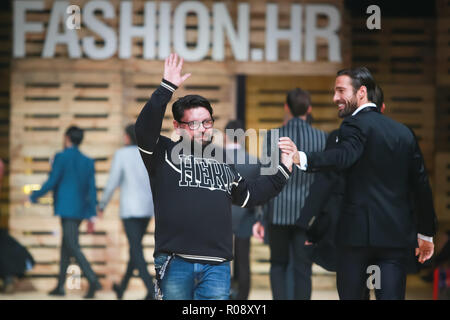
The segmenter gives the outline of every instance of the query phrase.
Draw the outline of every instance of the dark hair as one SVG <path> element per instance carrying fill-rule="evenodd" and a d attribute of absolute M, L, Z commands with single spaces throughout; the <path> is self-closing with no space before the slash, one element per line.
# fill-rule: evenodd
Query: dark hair
<path fill-rule="evenodd" d="M 372 102 L 376 104 L 377 108 L 378 111 L 381 112 L 381 109 L 384 102 L 384 94 L 381 88 L 377 85 L 376 85 Z"/>
<path fill-rule="evenodd" d="M 299 88 L 295 88 L 287 93 L 286 102 L 293 116 L 296 117 L 305 115 L 307 111 L 309 106 L 311 105 L 311 101 L 310 96 L 308 92 Z"/>
<path fill-rule="evenodd" d="M 240 129 L 244 130 L 244 127 L 241 121 L 239 120 L 230 120 L 225 127 L 225 133 L 229 139 L 233 139 L 234 143 L 240 143 L 240 141 L 238 141 L 238 137 L 234 135 L 231 135 L 231 136 L 227 133 L 227 129 L 230 130 L 230 129 L 234 131 L 230 133 L 234 133 L 235 131 Z"/>
<path fill-rule="evenodd" d="M 365 67 L 356 67 L 358 68 L 344 69 L 337 72 L 337 76 L 341 76 L 345 75 L 349 76 L 352 80 L 353 91 L 356 92 L 361 86 L 365 86 L 367 89 L 368 100 L 373 101 L 375 89 L 376 84 L 374 79 L 369 70 Z"/>
<path fill-rule="evenodd" d="M 77 146 L 80 145 L 83 139 L 84 134 L 82 129 L 76 126 L 71 126 L 66 130 L 65 134 L 69 139 L 73 145 Z"/>
<path fill-rule="evenodd" d="M 130 139 L 131 146 L 132 145 L 137 145 L 135 130 L 135 125 L 133 124 L 129 124 L 125 129 L 125 133 L 127 134 Z"/>
<path fill-rule="evenodd" d="M 199 107 L 203 107 L 207 109 L 212 117 L 213 111 L 211 106 L 208 100 L 201 96 L 197 95 L 187 95 L 180 98 L 174 102 L 172 106 L 172 110 L 173 116 L 176 121 L 180 121 L 183 117 L 185 110 Z"/>

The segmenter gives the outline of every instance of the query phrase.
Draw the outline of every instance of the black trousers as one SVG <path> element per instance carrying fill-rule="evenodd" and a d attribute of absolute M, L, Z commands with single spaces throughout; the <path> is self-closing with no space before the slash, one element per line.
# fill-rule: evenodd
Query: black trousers
<path fill-rule="evenodd" d="M 400 248 L 347 247 L 338 247 L 337 274 L 337 286 L 340 299 L 345 300 L 362 300 L 367 299 L 367 288 L 369 283 L 375 284 L 375 295 L 378 300 L 401 300 L 405 299 L 406 282 L 407 271 L 406 266 L 408 254 L 410 254 L 410 249 Z M 378 272 L 373 270 L 379 270 L 379 277 L 375 276 Z M 368 280 L 370 276 L 371 280 Z"/>
<path fill-rule="evenodd" d="M 79 243 L 79 227 L 82 221 L 81 219 L 73 219 L 61 218 L 62 230 L 61 259 L 60 257 L 60 270 L 58 280 L 58 288 L 64 288 L 66 277 L 66 272 L 70 262 L 70 258 L 73 257 L 88 280 L 91 285 L 99 281 L 91 267 L 90 264 L 82 252 Z"/>
<path fill-rule="evenodd" d="M 120 284 L 122 291 L 125 291 L 128 285 L 130 279 L 133 275 L 134 270 L 138 270 L 140 276 L 149 292 L 153 292 L 153 279 L 147 268 L 147 263 L 145 260 L 143 251 L 142 240 L 149 224 L 150 218 L 126 218 L 122 220 L 124 228 L 129 244 L 129 259 L 126 272 Z"/>
<path fill-rule="evenodd" d="M 294 270 L 294 300 L 309 300 L 311 297 L 311 286 L 312 262 L 310 258 L 311 252 L 311 248 L 304 244 L 307 238 L 305 232 L 301 229 L 295 226 L 282 226 L 270 224 L 268 227 L 268 233 L 271 259 L 270 278 L 273 297 L 274 300 L 288 300 L 286 282 L 286 278 L 290 255 L 291 245 L 293 250 L 293 257 L 292 261 Z"/>
<path fill-rule="evenodd" d="M 234 277 L 237 281 L 238 287 L 238 292 L 235 300 L 247 300 L 249 295 L 251 279 L 250 281 L 250 238 L 235 237 L 234 247 L 235 251 L 234 264 Z"/>

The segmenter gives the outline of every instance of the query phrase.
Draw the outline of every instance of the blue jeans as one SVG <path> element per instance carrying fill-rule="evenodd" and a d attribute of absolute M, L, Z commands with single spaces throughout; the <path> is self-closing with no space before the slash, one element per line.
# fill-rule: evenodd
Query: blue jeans
<path fill-rule="evenodd" d="M 230 291 L 230 262 L 224 262 L 216 265 L 203 263 L 192 263 L 178 256 L 174 256 L 167 267 L 163 277 L 160 282 L 160 288 L 162 292 L 164 300 L 225 300 L 229 299 Z M 154 258 L 156 273 L 163 265 L 167 259 L 168 254 L 161 254 Z"/>

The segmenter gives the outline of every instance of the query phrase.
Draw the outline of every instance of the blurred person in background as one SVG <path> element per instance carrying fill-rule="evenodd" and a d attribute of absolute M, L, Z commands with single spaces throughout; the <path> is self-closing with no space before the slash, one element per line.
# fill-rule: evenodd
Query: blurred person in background
<path fill-rule="evenodd" d="M 53 191 L 54 214 L 61 217 L 62 231 L 62 237 L 60 266 L 57 287 L 48 294 L 55 296 L 65 296 L 65 288 L 66 271 L 70 263 L 70 258 L 74 257 L 89 282 L 89 289 L 84 298 L 94 298 L 95 292 L 102 289 L 100 282 L 80 248 L 79 241 L 79 227 L 83 220 L 88 219 L 88 233 L 93 232 L 93 219 L 96 215 L 97 196 L 96 192 L 94 160 L 80 152 L 79 147 L 83 139 L 83 130 L 75 126 L 70 126 L 64 136 L 64 150 L 54 156 L 52 167 L 47 180 L 42 186 L 40 190 L 33 191 L 29 199 L 33 203 L 37 203 L 38 199 L 48 192 Z"/>
<path fill-rule="evenodd" d="M 0 288 L 1 292 L 8 293 L 13 293 L 14 289 L 14 277 L 23 277 L 26 272 L 34 266 L 34 259 L 24 247 L 8 234 L 8 230 L 5 228 L 0 228 L 0 280 L 2 281 L 2 285 Z M 4 173 L 4 162 L 0 158 L 0 193 L 2 188 Z"/>
<path fill-rule="evenodd" d="M 133 271 L 137 269 L 141 278 L 146 286 L 147 292 L 146 299 L 153 299 L 154 293 L 153 279 L 147 268 L 147 263 L 144 256 L 142 241 L 150 221 L 154 214 L 153 200 L 148 175 L 137 146 L 135 132 L 134 124 L 129 124 L 125 130 L 125 146 L 116 151 L 112 163 L 108 180 L 99 205 L 99 209 L 98 213 L 99 217 L 103 217 L 104 211 L 114 192 L 118 188 L 120 188 L 120 215 L 129 245 L 129 259 L 126 272 L 120 284 L 114 283 L 113 287 L 118 299 L 122 299 L 124 292 L 128 285 L 130 279 L 133 275 Z"/>
<path fill-rule="evenodd" d="M 268 203 L 265 207 L 264 219 L 267 223 L 267 228 L 270 250 L 270 259 L 271 263 L 270 274 L 271 287 L 274 300 L 285 300 L 291 298 L 292 282 L 294 294 L 292 298 L 296 300 L 309 300 L 311 296 L 312 285 L 311 280 L 312 271 L 311 248 L 305 245 L 306 237 L 305 231 L 294 224 L 302 213 L 304 202 L 309 193 L 309 189 L 314 180 L 314 174 L 306 174 L 295 169 L 291 178 L 280 194 Z M 311 151 L 322 151 L 325 147 L 327 135 L 325 132 L 312 127 L 308 122 L 312 122 L 312 118 L 307 116 L 312 110 L 310 95 L 307 91 L 297 88 L 287 92 L 284 108 L 286 122 L 280 129 L 280 136 L 290 138 Z M 264 225 L 259 221 L 254 227 L 254 234 L 258 239 L 264 236 Z M 285 281 L 291 278 L 292 273 L 288 267 L 292 262 L 293 274 L 293 281 Z M 267 150 L 263 150 L 263 154 L 270 154 L 270 146 L 268 145 Z M 268 136 L 267 141 L 271 141 Z"/>
<path fill-rule="evenodd" d="M 232 225 L 234 237 L 234 275 L 233 279 L 237 286 L 236 291 L 232 290 L 231 299 L 236 300 L 248 300 L 251 282 L 250 265 L 250 242 L 252 234 L 252 227 L 256 220 L 255 216 L 256 208 L 243 208 L 234 204 L 232 207 Z M 244 128 L 240 120 L 233 120 L 228 122 L 225 128 L 225 147 L 228 156 L 232 157 L 236 169 L 245 179 L 256 179 L 260 174 L 260 165 L 257 159 L 246 152 L 244 146 L 245 141 Z M 242 135 L 235 135 L 236 130 L 242 130 Z M 239 163 L 237 159 L 245 159 L 245 163 Z"/>

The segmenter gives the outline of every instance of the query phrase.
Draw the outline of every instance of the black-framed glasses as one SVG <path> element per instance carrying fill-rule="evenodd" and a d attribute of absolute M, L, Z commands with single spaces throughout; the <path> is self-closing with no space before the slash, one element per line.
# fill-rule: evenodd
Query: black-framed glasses
<path fill-rule="evenodd" d="M 197 130 L 200 126 L 201 123 L 205 129 L 213 128 L 214 120 L 213 118 L 202 121 L 189 121 L 191 122 L 177 121 L 180 123 L 188 125 L 191 130 Z"/>

